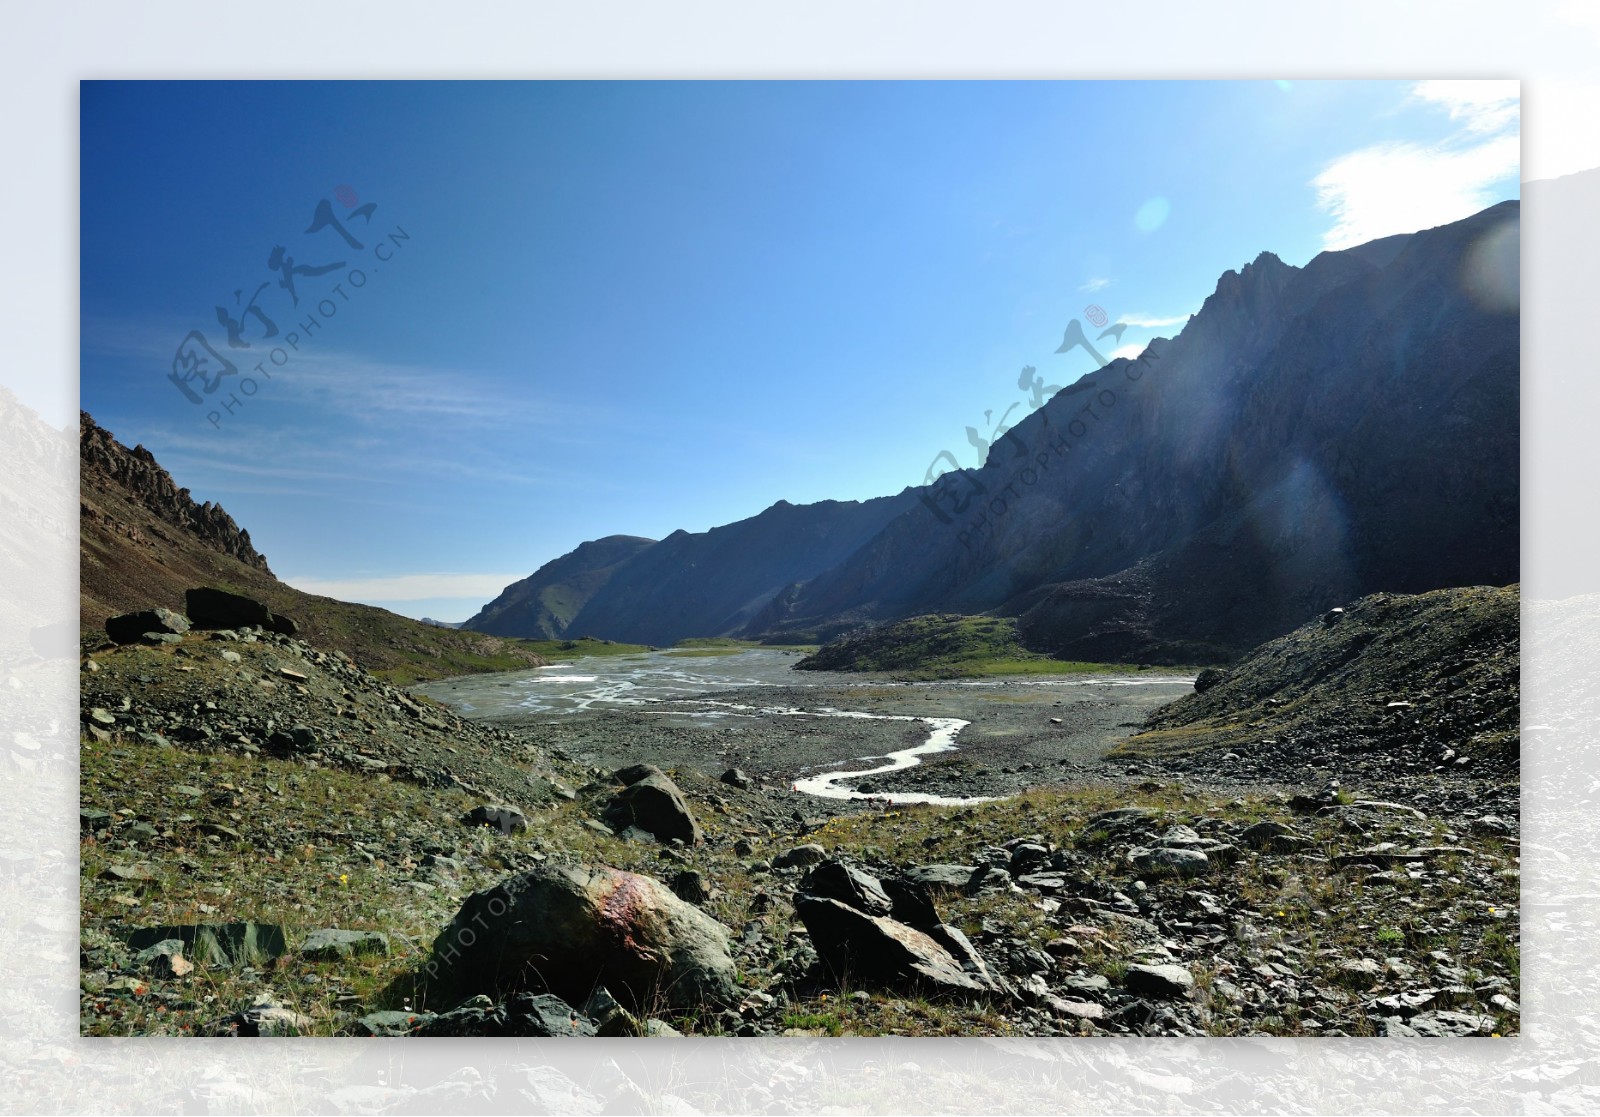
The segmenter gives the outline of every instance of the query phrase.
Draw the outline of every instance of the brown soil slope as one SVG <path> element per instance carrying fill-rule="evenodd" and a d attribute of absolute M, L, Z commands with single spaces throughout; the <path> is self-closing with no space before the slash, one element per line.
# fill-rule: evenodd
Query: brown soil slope
<path fill-rule="evenodd" d="M 251 596 L 298 623 L 301 637 L 319 648 L 346 652 L 368 669 L 397 683 L 488 670 L 511 670 L 545 662 L 516 641 L 431 626 L 376 608 L 303 593 L 278 581 L 243 529 L 217 504 L 196 502 L 141 445 L 129 450 L 84 412 L 80 416 L 80 622 L 85 634 L 100 632 L 108 616 L 158 606 L 184 611 L 184 590 L 198 586 L 215 586 Z"/>

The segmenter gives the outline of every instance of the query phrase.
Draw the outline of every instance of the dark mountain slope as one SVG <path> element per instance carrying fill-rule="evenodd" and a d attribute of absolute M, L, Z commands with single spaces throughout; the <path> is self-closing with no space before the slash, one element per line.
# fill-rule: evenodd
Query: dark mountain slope
<path fill-rule="evenodd" d="M 1510 583 L 1518 580 L 1518 314 L 1480 303 L 1463 283 L 1479 245 L 1517 219 L 1518 203 L 1507 202 L 1452 225 L 1319 256 L 1298 270 L 1265 253 L 1237 273 L 1229 272 L 1176 339 L 1153 343 L 1143 362 L 1119 360 L 1072 385 L 1018 425 L 1009 449 L 1004 441 L 983 469 L 940 479 L 947 491 L 973 490 L 969 508 L 931 493 L 950 523 L 919 503 L 845 561 L 788 596 L 758 622 L 770 630 L 826 636 L 842 625 L 942 611 L 1020 614 L 1029 646 L 1082 658 L 1182 661 L 1233 656 L 1333 605 L 1374 591 L 1417 592 L 1443 586 Z"/>
<path fill-rule="evenodd" d="M 555 639 L 565 636 L 572 620 L 611 577 L 619 565 L 653 544 L 652 540 L 640 537 L 616 535 L 585 543 L 541 567 L 534 574 L 507 587 L 501 594 L 461 626 L 466 629 L 502 636 L 517 636 L 535 639 Z"/>
<path fill-rule="evenodd" d="M 794 583 L 803 582 L 844 560 L 888 522 L 917 504 L 913 490 L 863 502 L 826 501 L 799 506 L 780 501 L 754 517 L 702 533 L 676 532 L 621 564 L 568 625 L 567 632 L 665 646 L 684 638 L 726 635 L 746 629 L 754 616 Z"/>

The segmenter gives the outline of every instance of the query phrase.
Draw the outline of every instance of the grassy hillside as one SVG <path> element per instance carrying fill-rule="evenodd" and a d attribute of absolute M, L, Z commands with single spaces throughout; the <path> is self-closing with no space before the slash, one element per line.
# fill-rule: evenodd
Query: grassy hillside
<path fill-rule="evenodd" d="M 1045 675 L 1137 670 L 1136 665 L 1100 664 L 1061 660 L 1027 649 L 1019 640 L 1015 618 L 937 614 L 906 619 L 846 637 L 826 645 L 796 665 L 797 670 L 887 672 L 906 678 L 922 680 L 977 676 Z"/>

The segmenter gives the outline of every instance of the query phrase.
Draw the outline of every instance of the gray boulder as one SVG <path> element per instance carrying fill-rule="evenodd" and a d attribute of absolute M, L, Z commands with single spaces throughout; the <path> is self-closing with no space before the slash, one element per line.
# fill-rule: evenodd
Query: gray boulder
<path fill-rule="evenodd" d="M 388 936 L 384 933 L 372 931 L 357 931 L 328 928 L 310 931 L 302 941 L 299 950 L 301 956 L 312 961 L 329 961 L 369 955 L 387 955 L 390 948 Z"/>
<path fill-rule="evenodd" d="M 726 929 L 652 878 L 615 869 L 541 866 L 469 896 L 454 920 L 439 935 L 418 979 L 417 999 L 433 1007 L 453 1005 L 479 993 L 493 997 L 519 991 L 548 991 L 571 1003 L 580 1003 L 602 984 L 630 1009 L 649 1011 L 662 1002 L 677 1009 L 735 1002 L 739 994 Z"/>
<path fill-rule="evenodd" d="M 663 770 L 655 765 L 646 763 L 637 763 L 617 770 L 612 777 L 617 783 L 628 786 L 652 776 L 659 776 L 667 778 Z"/>
<path fill-rule="evenodd" d="M 974 866 L 954 864 L 932 864 L 913 867 L 904 873 L 907 879 L 922 884 L 935 891 L 959 891 L 964 888 L 974 872 Z"/>
<path fill-rule="evenodd" d="M 959 931 L 946 927 L 947 943 L 966 945 L 965 959 L 928 933 L 886 917 L 870 915 L 834 899 L 802 893 L 795 900 L 796 913 L 806 926 L 821 962 L 836 975 L 853 983 L 912 989 L 920 993 L 985 999 L 1005 993 L 1004 987 L 995 980 Z"/>
<path fill-rule="evenodd" d="M 1173 964 L 1159 965 L 1130 964 L 1127 968 L 1124 983 L 1128 991 L 1137 995 L 1161 998 L 1185 998 L 1195 986 L 1193 976 L 1185 967 Z"/>
<path fill-rule="evenodd" d="M 1151 848 L 1135 847 L 1128 853 L 1128 859 L 1140 872 L 1154 876 L 1167 876 L 1190 877 L 1205 872 L 1211 864 L 1206 854 L 1197 850 L 1162 847 Z"/>
<path fill-rule="evenodd" d="M 816 897 L 833 899 L 871 916 L 885 916 L 893 912 L 893 902 L 877 878 L 837 860 L 828 860 L 816 866 L 801 880 L 800 891 Z"/>
<path fill-rule="evenodd" d="M 630 783 L 611 799 L 604 812 L 606 824 L 619 831 L 632 826 L 648 833 L 661 841 L 679 839 L 688 844 L 698 844 L 703 838 L 701 828 L 693 816 L 681 791 L 667 776 L 656 770 Z"/>
<path fill-rule="evenodd" d="M 185 591 L 186 611 L 193 626 L 202 629 L 235 629 L 247 626 L 256 626 L 268 630 L 275 630 L 271 611 L 265 604 L 245 596 L 216 588 L 202 587 Z"/>
<path fill-rule="evenodd" d="M 528 829 L 528 819 L 521 811 L 515 808 L 501 805 L 483 804 L 472 809 L 464 818 L 465 824 L 471 826 L 487 826 L 497 829 L 503 834 L 517 833 Z"/>
<path fill-rule="evenodd" d="M 190 621 L 185 617 L 165 608 L 158 608 L 111 617 L 105 623 L 106 634 L 115 642 L 122 645 L 140 642 L 146 633 L 181 635 L 189 631 Z"/>
<path fill-rule="evenodd" d="M 827 851 L 819 844 L 805 844 L 794 847 L 773 859 L 772 863 L 774 868 L 807 867 L 820 863 L 827 858 Z"/>

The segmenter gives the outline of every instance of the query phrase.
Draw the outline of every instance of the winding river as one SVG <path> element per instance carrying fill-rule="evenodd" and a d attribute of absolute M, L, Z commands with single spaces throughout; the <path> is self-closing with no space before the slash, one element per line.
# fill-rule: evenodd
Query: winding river
<path fill-rule="evenodd" d="M 476 718 L 534 715 L 553 718 L 618 709 L 666 704 L 660 713 L 697 718 L 842 718 L 923 723 L 929 732 L 919 744 L 882 754 L 841 759 L 819 766 L 826 771 L 799 774 L 793 782 L 794 791 L 822 798 L 898 804 L 962 805 L 990 801 L 991 797 L 957 797 L 916 792 L 866 793 L 841 785 L 845 782 L 917 766 L 925 755 L 958 751 L 957 738 L 970 723 L 960 718 L 873 713 L 822 706 L 812 708 L 727 702 L 705 696 L 732 689 L 838 687 L 840 675 L 810 676 L 791 670 L 799 654 L 782 649 L 755 648 L 728 655 L 695 655 L 672 651 L 610 657 L 588 657 L 527 671 L 441 680 L 412 688 Z M 1170 684 L 1174 681 L 1102 676 L 1047 676 L 941 684 L 988 689 L 1000 686 L 1066 688 Z M 915 687 L 922 684 L 876 682 L 877 686 Z"/>

